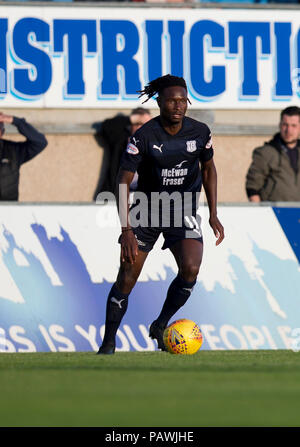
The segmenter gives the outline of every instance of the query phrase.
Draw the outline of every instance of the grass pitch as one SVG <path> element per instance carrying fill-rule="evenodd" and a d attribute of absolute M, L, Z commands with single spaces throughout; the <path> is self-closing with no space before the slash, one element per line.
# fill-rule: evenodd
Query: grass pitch
<path fill-rule="evenodd" d="M 112 356 L 97 356 L 94 352 L 78 353 L 66 353 L 0 354 L 0 387 L 1 391 L 0 426 L 48 426 L 165 427 L 238 426 L 300 426 L 300 354 L 289 351 L 201 351 L 193 356 L 182 356 L 159 352 L 116 353 Z"/>

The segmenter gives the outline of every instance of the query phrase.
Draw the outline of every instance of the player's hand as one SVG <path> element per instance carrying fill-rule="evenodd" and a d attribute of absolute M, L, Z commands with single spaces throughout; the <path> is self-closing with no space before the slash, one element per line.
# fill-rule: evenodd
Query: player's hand
<path fill-rule="evenodd" d="M 224 229 L 217 216 L 211 216 L 209 220 L 209 223 L 212 228 L 217 239 L 216 244 L 216 246 L 220 244 L 223 240 L 225 236 L 224 233 Z"/>
<path fill-rule="evenodd" d="M 130 230 L 122 233 L 121 238 L 121 261 L 124 262 L 128 262 L 132 265 L 134 263 L 138 254 L 138 244 L 135 236 L 132 230 Z"/>
<path fill-rule="evenodd" d="M 6 123 L 10 123 L 11 124 L 13 120 L 13 116 L 4 114 L 1 111 L 0 114 L 0 122 Z"/>

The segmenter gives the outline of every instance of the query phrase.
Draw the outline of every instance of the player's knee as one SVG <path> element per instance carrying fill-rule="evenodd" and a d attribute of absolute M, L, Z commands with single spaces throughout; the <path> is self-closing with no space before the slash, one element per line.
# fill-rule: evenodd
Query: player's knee
<path fill-rule="evenodd" d="M 123 294 L 124 293 L 130 293 L 132 289 L 136 283 L 137 279 L 136 275 L 132 271 L 128 270 L 130 271 L 123 271 L 119 273 L 117 280 L 117 285 L 120 291 L 121 290 Z"/>
<path fill-rule="evenodd" d="M 191 263 L 184 265 L 180 270 L 180 275 L 184 280 L 188 282 L 192 282 L 195 281 L 199 272 L 199 265 L 192 263 Z"/>

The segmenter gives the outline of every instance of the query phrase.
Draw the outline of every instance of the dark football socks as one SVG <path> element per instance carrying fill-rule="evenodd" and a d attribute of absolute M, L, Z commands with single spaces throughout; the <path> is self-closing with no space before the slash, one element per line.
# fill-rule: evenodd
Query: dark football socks
<path fill-rule="evenodd" d="M 196 280 L 192 282 L 188 282 L 183 279 L 178 275 L 177 276 L 170 285 L 167 294 L 167 296 L 160 314 L 156 321 L 158 325 L 164 328 L 167 324 L 170 319 L 186 302 L 190 296 L 193 288 L 196 282 Z"/>
<path fill-rule="evenodd" d="M 117 288 L 115 283 L 111 289 L 107 299 L 106 311 L 105 330 L 105 334 L 103 340 L 102 346 L 110 345 L 115 346 L 115 339 L 117 331 L 120 325 L 122 319 L 127 309 L 128 303 L 128 298 L 129 294 L 122 294 Z"/>

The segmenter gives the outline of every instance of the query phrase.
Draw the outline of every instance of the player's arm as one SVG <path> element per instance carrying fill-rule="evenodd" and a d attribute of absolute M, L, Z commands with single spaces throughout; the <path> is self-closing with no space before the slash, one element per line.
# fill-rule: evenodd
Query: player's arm
<path fill-rule="evenodd" d="M 129 188 L 134 176 L 134 172 L 128 171 L 120 168 L 118 175 L 117 182 L 117 203 L 122 232 L 121 237 L 121 261 L 124 262 L 134 263 L 138 252 L 138 245 L 134 234 L 131 228 L 129 217 Z"/>
<path fill-rule="evenodd" d="M 209 223 L 212 228 L 217 239 L 216 244 L 217 246 L 223 241 L 224 237 L 224 229 L 217 216 L 217 174 L 213 158 L 212 158 L 207 161 L 202 161 L 201 166 L 203 185 L 206 195 L 210 214 Z"/>
<path fill-rule="evenodd" d="M 121 262 L 127 262 L 134 263 L 138 254 L 138 245 L 134 234 L 131 228 L 129 218 L 129 197 L 130 185 L 142 159 L 145 148 L 143 136 L 138 130 L 131 138 L 121 159 L 120 168 L 117 181 L 117 201 L 122 230 L 121 241 Z"/>

